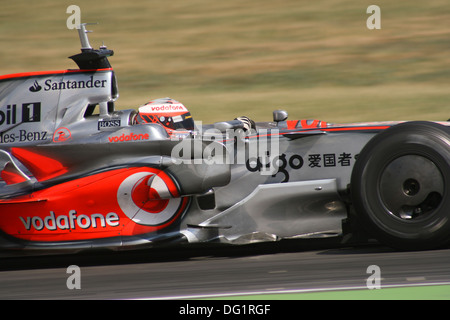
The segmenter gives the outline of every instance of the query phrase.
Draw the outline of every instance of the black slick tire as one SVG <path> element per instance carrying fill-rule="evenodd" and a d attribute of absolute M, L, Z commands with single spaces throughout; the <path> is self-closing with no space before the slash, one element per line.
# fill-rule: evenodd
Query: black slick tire
<path fill-rule="evenodd" d="M 361 152 L 354 166 L 351 179 L 351 195 L 357 222 L 371 235 L 379 241 L 392 247 L 403 250 L 421 250 L 438 248 L 447 245 L 450 240 L 450 127 L 431 122 L 415 121 L 396 125 L 380 133 L 367 143 Z"/>

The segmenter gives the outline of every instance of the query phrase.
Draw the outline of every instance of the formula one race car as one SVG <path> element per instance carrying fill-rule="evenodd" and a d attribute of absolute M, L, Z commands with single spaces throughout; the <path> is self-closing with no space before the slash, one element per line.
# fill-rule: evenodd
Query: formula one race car
<path fill-rule="evenodd" d="M 338 125 L 316 120 L 287 120 L 288 116 L 284 110 L 274 110 L 272 122 L 255 122 L 246 117 L 205 125 L 195 122 L 186 107 L 178 101 L 168 98 L 152 100 L 135 110 L 115 110 L 114 103 L 118 97 L 117 81 L 107 58 L 114 53 L 103 46 L 97 50 L 90 47 L 84 24 L 78 29 L 82 45 L 81 53 L 70 57 L 80 69 L 13 74 L 0 77 L 0 249 L 39 252 L 106 248 L 115 250 L 144 248 L 175 243 L 193 243 L 204 242 L 240 244 L 298 238 L 331 237 L 346 239 L 353 235 L 360 235 L 400 249 L 426 249 L 447 245 L 450 239 L 450 122 L 387 122 Z"/>

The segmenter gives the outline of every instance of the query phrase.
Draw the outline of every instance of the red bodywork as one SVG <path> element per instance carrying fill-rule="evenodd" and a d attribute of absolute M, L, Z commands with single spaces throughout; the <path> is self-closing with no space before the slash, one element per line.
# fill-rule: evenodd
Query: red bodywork
<path fill-rule="evenodd" d="M 167 174 L 158 169 L 147 167 L 132 167 L 115 169 L 82 177 L 62 183 L 9 200 L 0 200 L 0 210 L 2 214 L 0 221 L 0 229 L 11 236 L 30 241 L 67 241 L 93 239 L 120 236 L 130 236 L 148 233 L 162 229 L 171 225 L 180 217 L 187 207 L 190 199 L 180 197 L 176 184 Z M 65 169 L 56 163 L 50 163 L 49 167 L 39 165 L 43 158 L 33 157 L 21 151 L 16 150 L 15 155 L 25 162 L 34 161 L 30 168 L 33 173 L 42 181 Z M 157 178 L 164 183 L 170 193 L 171 197 L 162 200 L 157 191 L 149 187 L 148 180 L 152 177 Z"/>

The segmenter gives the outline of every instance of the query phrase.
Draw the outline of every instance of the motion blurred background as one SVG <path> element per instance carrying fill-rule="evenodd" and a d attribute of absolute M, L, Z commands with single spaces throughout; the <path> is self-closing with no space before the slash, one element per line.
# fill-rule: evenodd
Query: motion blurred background
<path fill-rule="evenodd" d="M 184 103 L 190 110 L 195 120 L 207 123 L 231 119 L 244 114 L 258 121 L 271 121 L 273 109 L 281 108 L 288 111 L 291 119 L 318 119 L 336 123 L 391 120 L 447 120 L 450 116 L 450 4 L 449 0 L 401 1 L 318 0 L 314 1 L 287 0 L 227 1 L 201 0 L 136 0 L 130 1 L 98 0 L 38 0 L 0 0 L 0 74 L 77 68 L 68 56 L 78 53 L 80 48 L 77 32 L 66 27 L 67 7 L 72 4 L 81 7 L 81 22 L 96 22 L 100 24 L 87 28 L 95 32 L 89 35 L 91 45 L 96 49 L 103 43 L 116 52 L 110 59 L 118 78 L 120 96 L 116 104 L 119 109 L 136 108 L 152 99 L 170 97 Z M 368 30 L 366 8 L 373 3 L 381 8 L 381 30 Z"/>

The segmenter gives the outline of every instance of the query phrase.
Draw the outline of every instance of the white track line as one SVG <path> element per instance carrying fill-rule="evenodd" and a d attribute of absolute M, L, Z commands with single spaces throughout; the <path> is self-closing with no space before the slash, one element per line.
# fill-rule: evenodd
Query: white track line
<path fill-rule="evenodd" d="M 326 288 L 304 289 L 279 290 L 257 291 L 242 292 L 228 293 L 220 293 L 197 295 L 184 295 L 174 296 L 156 297 L 138 298 L 132 300 L 168 300 L 199 299 L 203 299 L 223 297 L 245 296 L 250 295 L 258 295 L 281 294 L 304 293 L 324 292 L 331 291 L 365 290 L 370 290 L 365 286 L 354 286 L 352 287 L 334 287 Z M 382 285 L 380 289 L 373 289 L 378 290 L 389 288 L 416 287 L 427 286 L 450 285 L 450 282 L 437 282 L 435 283 L 426 283 L 404 284 Z"/>

